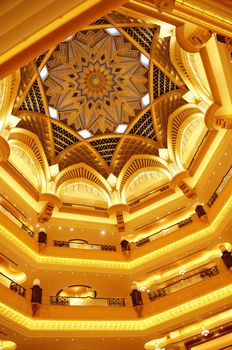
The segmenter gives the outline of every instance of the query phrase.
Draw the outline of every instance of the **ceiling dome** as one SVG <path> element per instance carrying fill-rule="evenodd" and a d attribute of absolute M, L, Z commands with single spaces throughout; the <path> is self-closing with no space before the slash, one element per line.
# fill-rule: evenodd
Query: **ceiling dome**
<path fill-rule="evenodd" d="M 48 104 L 57 110 L 61 121 L 67 124 L 77 131 L 83 129 L 87 129 L 94 134 L 99 134 L 107 132 L 114 132 L 115 128 L 120 124 L 128 124 L 135 116 L 137 111 L 141 110 L 142 106 L 141 101 L 142 97 L 148 92 L 147 83 L 147 68 L 140 63 L 140 53 L 123 35 L 110 35 L 103 29 L 98 30 L 91 30 L 77 33 L 72 39 L 58 45 L 47 63 L 48 75 L 44 83 L 47 88 Z"/>

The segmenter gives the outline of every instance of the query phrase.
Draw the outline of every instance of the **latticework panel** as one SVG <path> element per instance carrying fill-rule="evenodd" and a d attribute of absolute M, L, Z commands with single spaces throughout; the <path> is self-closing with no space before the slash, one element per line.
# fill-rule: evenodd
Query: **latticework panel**
<path fill-rule="evenodd" d="M 12 140 L 17 140 L 23 143 L 29 147 L 39 162 L 43 170 L 44 174 L 46 174 L 44 161 L 37 143 L 36 142 L 33 138 L 28 135 L 24 133 L 19 129 L 18 131 L 11 133 L 9 139 Z"/>
<path fill-rule="evenodd" d="M 180 88 L 167 76 L 157 67 L 154 64 L 153 73 L 153 95 L 154 99 L 155 99 L 162 95 L 166 93 Z"/>
<path fill-rule="evenodd" d="M 147 139 L 143 138 L 139 138 L 135 136 L 129 136 L 129 135 L 125 137 L 118 150 L 114 160 L 114 174 L 117 176 L 120 172 L 122 168 L 125 164 L 133 155 L 140 154 L 145 154 L 156 155 L 157 153 L 157 145 L 151 141 Z"/>
<path fill-rule="evenodd" d="M 157 141 L 157 140 L 154 129 L 152 117 L 151 112 L 150 110 L 145 113 L 140 118 L 132 128 L 129 133 L 142 136 L 147 137 L 155 141 Z"/>
<path fill-rule="evenodd" d="M 85 163 L 98 171 L 101 175 L 106 176 L 107 176 L 107 171 L 103 164 L 104 160 L 94 152 L 87 143 L 84 143 L 80 142 L 74 147 L 59 155 L 61 155 L 61 156 L 59 160 L 60 169 L 63 169 L 71 165 L 84 162 Z"/>
<path fill-rule="evenodd" d="M 36 116 L 34 115 L 30 115 L 29 113 L 27 114 L 22 114 L 20 115 L 21 119 L 20 124 L 19 122 L 18 127 L 26 129 L 32 132 L 38 136 L 42 145 L 48 161 L 48 163 L 50 163 L 52 151 L 51 144 L 52 141 L 50 137 L 49 130 L 49 119 L 40 117 L 40 115 Z"/>
<path fill-rule="evenodd" d="M 140 19 L 139 21 L 138 19 L 131 17 L 127 16 L 116 11 L 112 11 L 109 16 L 114 22 L 122 24 L 125 23 L 137 23 L 139 25 L 143 26 L 144 21 Z"/>
<path fill-rule="evenodd" d="M 159 38 L 155 41 L 155 45 L 153 48 L 153 52 L 152 57 L 166 70 L 174 77 L 175 81 L 177 81 L 181 83 L 179 84 L 183 84 L 181 78 L 177 72 L 170 59 L 170 38 Z"/>
<path fill-rule="evenodd" d="M 37 83 L 37 79 L 32 86 L 24 100 L 23 100 L 20 110 L 28 110 L 38 112 L 45 114 L 45 111 L 41 94 L 38 82 Z"/>
<path fill-rule="evenodd" d="M 97 140 L 90 142 L 90 143 L 100 154 L 105 160 L 108 165 L 110 165 L 111 160 L 116 147 L 120 139 L 119 137 L 115 137 L 113 138 L 105 138 Z"/>
<path fill-rule="evenodd" d="M 151 49 L 151 46 L 154 34 L 157 29 L 156 27 L 124 27 L 123 30 L 137 42 L 138 42 L 143 49 L 147 52 L 150 53 Z"/>
<path fill-rule="evenodd" d="M 86 179 L 98 185 L 104 189 L 106 192 L 107 190 L 105 186 L 101 180 L 95 175 L 87 169 L 83 167 L 79 167 L 69 171 L 62 176 L 58 181 L 57 186 L 59 186 L 66 181 L 79 178 L 84 179 Z"/>
<path fill-rule="evenodd" d="M 45 58 L 47 53 L 47 51 L 43 53 L 34 60 L 37 67 L 40 67 L 41 64 Z"/>
<path fill-rule="evenodd" d="M 140 159 L 135 159 L 129 166 L 124 175 L 121 184 L 121 188 L 122 188 L 129 178 L 131 176 L 137 171 L 143 168 L 162 168 L 166 170 L 167 170 L 165 166 L 157 160 L 153 159 L 143 158 L 138 158 Z"/>
<path fill-rule="evenodd" d="M 52 128 L 54 137 L 55 155 L 57 155 L 62 151 L 71 145 L 77 142 L 78 142 L 78 138 L 76 137 L 65 129 L 61 127 L 61 126 L 54 123 L 52 123 Z"/>
<path fill-rule="evenodd" d="M 182 99 L 182 94 L 178 93 L 173 93 L 170 95 L 166 95 L 166 98 L 160 99 L 160 100 L 155 106 L 155 115 L 157 123 L 158 134 L 160 135 L 160 141 L 162 141 L 163 147 L 167 147 L 167 135 L 168 119 L 171 113 L 173 113 L 176 109 L 185 104 L 186 104 L 186 101 Z"/>
<path fill-rule="evenodd" d="M 101 17 L 101 18 L 91 23 L 91 25 L 98 25 L 109 24 L 108 20 L 104 17 Z"/>

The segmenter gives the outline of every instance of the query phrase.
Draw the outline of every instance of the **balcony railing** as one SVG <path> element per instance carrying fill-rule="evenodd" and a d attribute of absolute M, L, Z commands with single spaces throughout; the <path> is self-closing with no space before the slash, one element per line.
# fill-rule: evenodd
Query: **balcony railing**
<path fill-rule="evenodd" d="M 82 208 L 94 210 L 101 211 L 107 211 L 107 208 L 106 207 L 102 207 L 91 205 L 89 205 L 81 203 L 71 203 L 65 202 L 64 201 L 63 206 L 67 207 L 78 208 Z"/>
<path fill-rule="evenodd" d="M 79 297 L 59 296 L 51 296 L 50 299 L 50 303 L 53 305 L 74 306 L 100 306 L 121 307 L 125 307 L 125 299 L 123 298 L 101 298 L 83 297 Z"/>
<path fill-rule="evenodd" d="M 0 271 L 0 283 L 6 287 L 10 289 L 17 294 L 23 297 L 25 297 L 25 295 L 26 289 L 8 277 L 2 273 Z"/>
<path fill-rule="evenodd" d="M 79 249 L 95 250 L 112 251 L 116 251 L 116 246 L 112 245 L 104 245 L 96 244 L 82 243 L 70 241 L 57 240 L 53 240 L 53 246 L 58 247 L 65 247 Z"/>
<path fill-rule="evenodd" d="M 175 283 L 168 285 L 163 288 L 153 291 L 148 294 L 150 300 L 153 301 L 182 289 L 183 289 L 203 280 L 213 277 L 218 274 L 219 274 L 219 271 L 217 266 L 212 266 L 214 267 L 209 268 L 198 273 L 192 276 L 185 279 L 181 279 L 181 280 Z"/>
<path fill-rule="evenodd" d="M 167 227 L 163 228 L 160 230 L 136 242 L 136 247 L 140 247 L 147 243 L 154 241 L 157 238 L 159 238 L 155 236 L 160 233 L 167 234 L 168 234 L 176 230 L 192 223 L 193 222 L 192 217 L 190 217 L 186 219 L 174 224 Z"/>
<path fill-rule="evenodd" d="M 187 168 L 189 170 L 196 158 L 198 153 L 199 153 L 200 149 L 204 148 L 203 147 L 203 145 L 206 140 L 209 133 L 209 130 L 207 130 L 206 134 L 205 134 L 196 150 L 196 151 L 191 160 Z"/>
<path fill-rule="evenodd" d="M 24 231 L 31 237 L 33 237 L 34 233 L 30 228 L 26 225 L 18 218 L 8 209 L 6 208 L 2 205 L 0 205 L 0 212 L 2 212 L 12 221 L 19 227 Z"/>
<path fill-rule="evenodd" d="M 231 166 L 225 175 L 222 179 L 218 186 L 210 198 L 207 204 L 208 204 L 209 207 L 212 207 L 214 203 L 218 197 L 218 196 L 223 190 L 226 185 L 229 181 L 232 176 L 232 166 Z"/>
<path fill-rule="evenodd" d="M 163 192 L 169 189 L 169 185 L 165 185 L 157 189 L 153 190 L 138 197 L 136 199 L 129 202 L 128 205 L 132 207 L 133 206 L 137 205 L 138 204 L 145 199 L 146 199 L 151 196 L 155 194 L 158 194 Z"/>

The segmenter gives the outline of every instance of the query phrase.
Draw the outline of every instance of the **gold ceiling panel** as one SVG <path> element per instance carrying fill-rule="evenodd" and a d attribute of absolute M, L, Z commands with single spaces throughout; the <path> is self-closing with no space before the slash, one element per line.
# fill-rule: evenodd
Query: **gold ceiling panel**
<path fill-rule="evenodd" d="M 125 137 L 121 139 L 121 140 L 113 156 L 111 163 L 111 168 L 113 173 L 117 176 L 120 172 L 123 167 L 126 163 L 133 155 L 140 154 L 148 154 L 155 155 L 157 154 L 158 144 L 155 142 L 147 138 L 141 136 L 129 135 L 125 135 Z"/>
<path fill-rule="evenodd" d="M 57 158 L 57 162 L 59 165 L 61 170 L 71 165 L 79 163 L 85 163 L 94 169 L 95 169 L 102 175 L 106 177 L 107 177 L 109 171 L 108 167 L 105 161 L 95 149 L 89 144 L 85 141 L 82 141 L 72 146 L 61 152 Z"/>
<path fill-rule="evenodd" d="M 146 137 L 155 141 L 157 141 L 156 135 L 153 123 L 153 119 L 150 108 L 146 111 L 147 110 L 142 111 L 144 112 L 141 116 L 141 113 L 131 124 L 129 133 L 131 134 L 138 135 Z"/>
<path fill-rule="evenodd" d="M 180 86 L 184 85 L 184 84 L 181 78 L 171 61 L 170 56 L 170 37 L 160 38 L 162 37 L 157 37 L 157 39 L 153 42 L 152 49 L 152 53 L 151 55 L 154 60 L 160 64 L 163 68 L 164 69 L 173 76 L 174 80 L 179 83 Z"/>
<path fill-rule="evenodd" d="M 101 137 L 97 138 L 92 141 L 90 141 L 90 143 L 99 153 L 104 159 L 109 166 L 110 166 L 111 160 L 115 150 L 121 137 L 114 134 L 115 135 L 105 135 L 105 137 Z"/>

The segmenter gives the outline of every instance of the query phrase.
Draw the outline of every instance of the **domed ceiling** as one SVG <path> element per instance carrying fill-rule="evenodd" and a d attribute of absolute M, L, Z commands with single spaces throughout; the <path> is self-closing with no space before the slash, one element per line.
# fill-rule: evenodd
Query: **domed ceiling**
<path fill-rule="evenodd" d="M 77 33 L 71 40 L 60 44 L 55 50 L 47 63 L 48 71 L 48 76 L 44 83 L 47 88 L 46 93 L 49 105 L 58 110 L 60 120 L 76 130 L 87 129 L 94 134 L 109 132 L 114 132 L 115 128 L 120 124 L 128 124 L 142 108 L 141 99 L 148 91 L 147 85 L 147 69 L 140 62 L 140 52 L 127 40 L 121 35 L 111 35 L 101 28 L 100 30 L 81 32 Z"/>
<path fill-rule="evenodd" d="M 170 57 L 170 37 L 160 37 L 160 27 L 156 24 L 148 23 L 114 12 L 88 26 L 85 30 L 78 32 L 61 43 L 41 55 L 21 69 L 21 81 L 13 112 L 22 119 L 17 127 L 29 130 L 38 136 L 50 165 L 58 163 L 61 170 L 71 165 L 83 162 L 96 170 L 105 177 L 112 173 L 117 176 L 128 160 L 135 155 L 158 155 L 158 148 L 167 148 L 167 128 L 169 115 L 186 102 L 182 97 L 187 91 L 184 83 L 172 63 Z"/>

